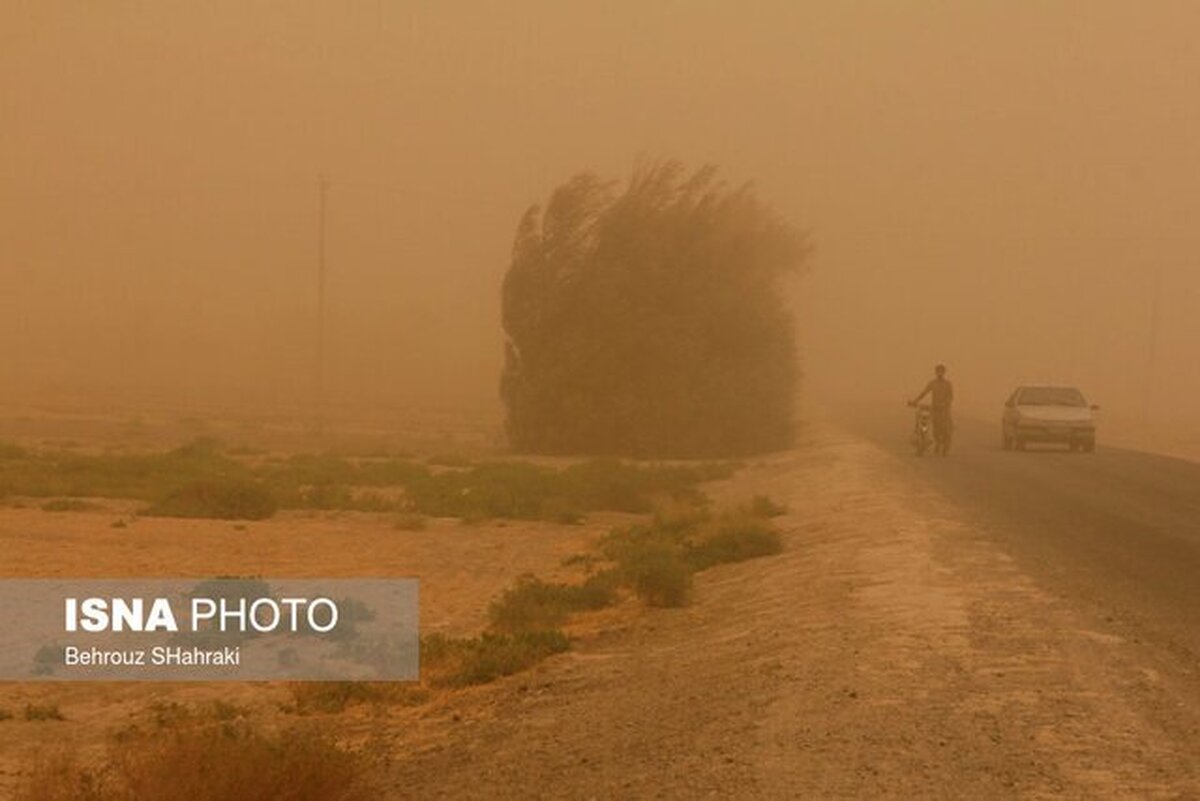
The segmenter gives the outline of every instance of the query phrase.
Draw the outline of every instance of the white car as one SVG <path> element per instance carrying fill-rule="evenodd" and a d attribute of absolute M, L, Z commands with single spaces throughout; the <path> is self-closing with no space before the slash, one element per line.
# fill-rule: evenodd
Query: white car
<path fill-rule="evenodd" d="M 1080 450 L 1090 452 L 1094 451 L 1096 426 L 1094 413 L 1099 407 L 1088 403 L 1079 389 L 1067 386 L 1029 385 L 1017 387 L 1006 402 L 1002 420 L 1002 444 L 1005 450 L 1024 450 L 1026 443 L 1064 443 L 1073 451 Z"/>

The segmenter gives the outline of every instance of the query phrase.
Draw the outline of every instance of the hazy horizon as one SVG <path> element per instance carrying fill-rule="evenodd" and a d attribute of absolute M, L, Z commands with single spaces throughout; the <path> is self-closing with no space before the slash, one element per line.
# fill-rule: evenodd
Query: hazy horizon
<path fill-rule="evenodd" d="M 0 370 L 6 398 L 32 401 L 74 393 L 133 402 L 170 398 L 253 404 L 298 403 L 312 394 L 319 175 L 328 176 L 328 383 L 331 402 L 497 406 L 502 349 L 498 292 L 519 215 L 577 171 L 625 179 L 639 158 L 677 158 L 692 166 L 713 162 L 730 182 L 754 181 L 760 196 L 811 237 L 815 250 L 795 294 L 807 390 L 817 396 L 898 403 L 918 389 L 937 360 L 949 364 L 964 409 L 994 409 L 1017 380 L 1071 381 L 1115 416 L 1177 421 L 1199 430 L 1200 279 L 1194 221 L 1200 212 L 1200 97 L 1192 88 L 1200 57 L 1190 41 L 1200 10 L 1191 3 L 823 3 L 621 3 L 588 9 L 554 3 L 401 5 L 326 3 L 87 4 L 9 1 L 0 7 L 0 277 L 0 332 L 12 346 Z"/>

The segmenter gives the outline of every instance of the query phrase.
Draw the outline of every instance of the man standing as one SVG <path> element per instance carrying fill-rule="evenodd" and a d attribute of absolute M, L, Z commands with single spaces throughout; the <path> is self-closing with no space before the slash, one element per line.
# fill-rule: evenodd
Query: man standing
<path fill-rule="evenodd" d="M 953 384 L 945 378 L 946 368 L 944 364 L 938 364 L 935 369 L 935 378 L 929 382 L 919 396 L 913 400 L 911 404 L 916 405 L 928 394 L 931 399 L 932 419 L 936 453 L 945 457 L 949 450 L 953 426 L 951 415 L 951 407 L 954 397 Z"/>

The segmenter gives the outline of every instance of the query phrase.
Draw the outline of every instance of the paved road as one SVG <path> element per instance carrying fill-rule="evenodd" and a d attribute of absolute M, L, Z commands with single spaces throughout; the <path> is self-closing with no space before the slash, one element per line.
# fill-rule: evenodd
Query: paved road
<path fill-rule="evenodd" d="M 959 419 L 954 450 L 948 459 L 912 456 L 906 438 L 912 422 L 909 410 L 902 406 L 894 410 L 857 410 L 844 421 L 850 429 L 890 451 L 911 458 L 912 474 L 959 504 L 1044 587 L 1136 639 L 1160 649 L 1183 678 L 1191 677 L 1200 693 L 1200 463 L 1104 446 L 1092 454 L 1071 454 L 1060 446 L 1031 447 L 1027 452 L 1005 452 L 999 446 L 999 425 Z"/>

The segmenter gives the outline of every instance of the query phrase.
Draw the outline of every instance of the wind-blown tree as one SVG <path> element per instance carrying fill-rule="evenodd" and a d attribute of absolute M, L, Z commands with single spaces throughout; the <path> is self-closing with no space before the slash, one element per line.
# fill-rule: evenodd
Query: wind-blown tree
<path fill-rule="evenodd" d="M 553 192 L 544 209 L 534 205 L 521 217 L 502 293 L 503 325 L 507 335 L 505 367 L 501 385 L 510 443 L 522 451 L 549 453 L 583 453 L 648 457 L 704 457 L 740 455 L 784 447 L 791 441 L 799 361 L 792 320 L 784 299 L 784 278 L 804 265 L 805 240 L 756 198 L 749 185 L 733 190 L 718 180 L 712 166 L 689 173 L 676 161 L 636 169 L 624 191 L 590 174 L 579 174 Z"/>

